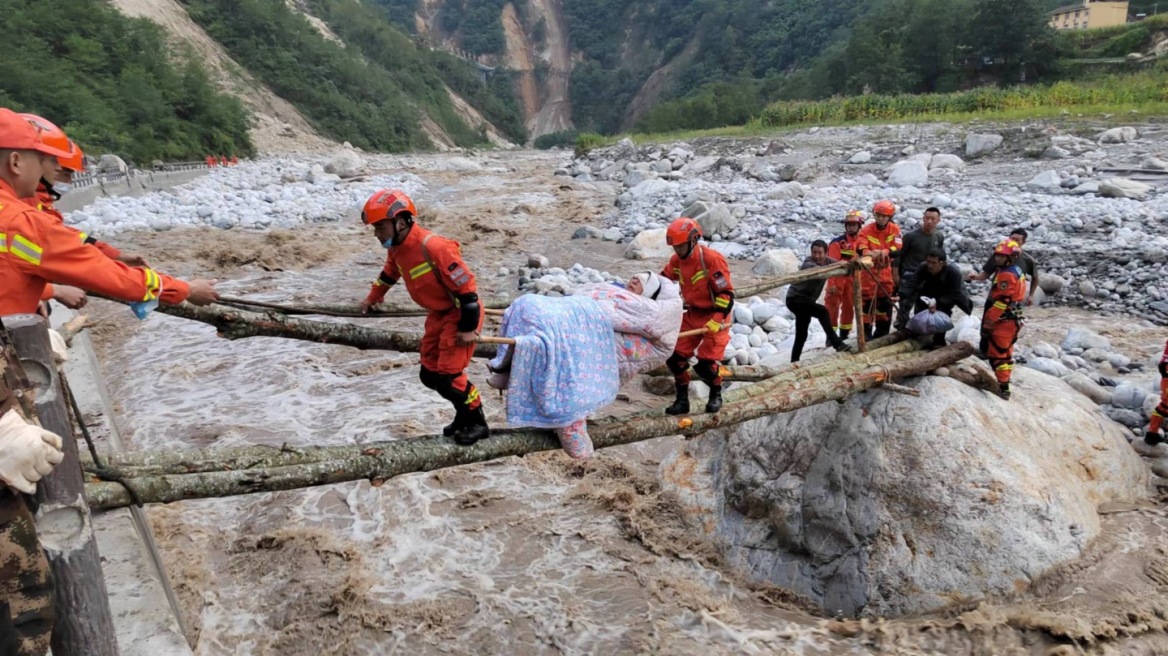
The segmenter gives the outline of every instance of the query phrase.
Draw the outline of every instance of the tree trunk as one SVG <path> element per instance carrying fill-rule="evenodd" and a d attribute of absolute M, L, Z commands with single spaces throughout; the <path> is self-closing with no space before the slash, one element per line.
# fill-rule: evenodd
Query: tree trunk
<path fill-rule="evenodd" d="M 51 640 L 52 653 L 56 656 L 117 656 L 118 648 L 101 561 L 84 493 L 85 489 L 72 422 L 59 374 L 54 364 L 46 320 L 37 315 L 23 314 L 6 317 L 4 323 L 12 337 L 16 351 L 34 386 L 36 414 L 41 426 L 62 438 L 64 457 L 51 473 L 37 482 L 35 515 L 38 538 L 45 552 L 53 577 L 53 589 L 56 617 Z"/>
<path fill-rule="evenodd" d="M 278 337 L 349 346 L 364 350 L 386 350 L 402 352 L 419 352 L 422 334 L 408 331 L 390 331 L 348 323 L 330 323 L 289 317 L 276 313 L 257 313 L 218 306 L 196 307 L 185 303 L 180 305 L 159 305 L 159 311 L 178 317 L 199 321 L 216 327 L 220 336 L 231 340 L 252 337 Z M 494 344 L 478 344 L 474 355 L 481 357 L 493 357 L 497 351 Z"/>
<path fill-rule="evenodd" d="M 366 479 L 376 482 L 404 474 L 422 472 L 561 448 L 552 430 L 501 432 L 471 447 L 462 447 L 441 436 L 410 439 L 370 446 L 340 447 L 348 451 L 346 456 L 314 463 L 239 471 L 225 471 L 135 478 L 131 482 L 142 499 L 149 503 L 168 503 L 181 500 L 286 490 Z M 594 447 L 605 448 L 670 435 L 696 435 L 709 430 L 846 397 L 899 377 L 922 374 L 971 355 L 974 348 L 965 343 L 948 346 L 907 361 L 871 367 L 853 375 L 827 377 L 806 388 L 775 390 L 752 399 L 727 403 L 719 413 L 676 417 L 648 417 L 589 428 Z M 96 482 L 86 487 L 92 506 L 102 508 L 129 505 L 129 493 L 118 483 Z"/>
<path fill-rule="evenodd" d="M 414 304 L 379 304 L 367 313 L 362 313 L 359 305 L 355 303 L 345 304 L 284 304 L 263 302 L 228 296 L 220 299 L 219 303 L 247 311 L 263 313 L 270 310 L 290 316 L 299 315 L 313 315 L 351 318 L 408 317 L 425 316 L 429 311 Z M 486 309 L 504 309 L 510 305 L 511 299 L 481 299 L 480 304 Z"/>
<path fill-rule="evenodd" d="M 735 287 L 735 297 L 740 298 L 746 298 L 788 285 L 813 280 L 827 279 L 847 275 L 853 270 L 853 266 L 856 262 L 872 265 L 872 259 L 869 255 L 856 260 L 845 262 L 841 262 L 831 265 L 803 270 L 766 280 L 750 285 Z"/>

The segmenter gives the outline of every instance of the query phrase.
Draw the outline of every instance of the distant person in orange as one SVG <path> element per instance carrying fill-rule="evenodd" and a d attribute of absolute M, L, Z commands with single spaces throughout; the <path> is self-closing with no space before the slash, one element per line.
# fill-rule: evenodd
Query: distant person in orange
<path fill-rule="evenodd" d="M 93 246 L 78 238 L 78 233 L 62 225 L 59 221 L 21 200 L 34 197 L 44 171 L 44 158 L 69 157 L 68 152 L 46 145 L 35 127 L 24 118 L 9 109 L 0 108 L 0 234 L 4 235 L 0 250 L 0 315 L 34 313 L 49 282 L 68 284 L 129 303 L 141 319 L 160 302 L 175 304 L 186 300 L 196 305 L 207 305 L 218 299 L 213 281 L 197 280 L 188 283 L 145 268 L 132 268 L 108 258 Z"/>
<path fill-rule="evenodd" d="M 208 155 L 205 160 L 206 163 L 209 168 L 213 168 L 216 166 L 217 162 L 216 158 L 212 155 Z"/>
<path fill-rule="evenodd" d="M 219 164 L 224 167 L 226 167 L 228 163 L 226 157 L 220 154 L 219 159 Z"/>
<path fill-rule="evenodd" d="M 388 252 L 385 266 L 361 305 L 363 313 L 382 301 L 390 287 L 402 279 L 412 300 L 428 311 L 421 347 L 420 382 L 454 405 L 455 419 L 442 432 L 460 445 L 469 446 L 490 436 L 478 389 L 468 379 L 465 372 L 471 361 L 485 314 L 478 297 L 475 277 L 463 259 L 458 242 L 438 235 L 415 223 L 417 211 L 413 202 L 404 192 L 397 190 L 381 190 L 372 195 L 363 206 L 362 222 L 373 227 L 376 238 Z"/>
<path fill-rule="evenodd" d="M 238 165 L 239 161 L 238 157 L 233 155 L 230 160 L 230 165 L 234 166 Z"/>
<path fill-rule="evenodd" d="M 895 294 L 900 282 L 897 270 L 898 260 L 902 246 L 901 229 L 892 220 L 896 212 L 896 206 L 891 200 L 881 200 L 873 208 L 874 221 L 863 227 L 858 236 L 858 255 L 875 255 L 875 261 L 872 269 L 875 279 L 865 271 L 862 275 L 862 305 L 865 336 L 870 339 L 888 335 L 891 329 L 893 308 L 897 299 Z"/>
<path fill-rule="evenodd" d="M 986 311 L 982 325 L 982 335 L 987 337 L 988 349 L 985 353 L 1000 385 L 1002 398 L 1008 400 L 1011 396 L 1010 384 L 1014 362 L 1013 352 L 1021 327 L 1023 307 L 1026 296 L 1025 276 L 1015 262 L 1021 252 L 1021 247 L 1014 241 L 1003 241 L 994 249 L 995 271 L 989 292 L 990 308 Z"/>
<path fill-rule="evenodd" d="M 1151 415 L 1149 427 L 1145 434 L 1144 440 L 1149 445 L 1154 446 L 1165 441 L 1161 429 L 1164 418 L 1168 416 L 1168 342 L 1166 342 L 1163 353 L 1158 365 L 1160 376 L 1160 401 Z"/>

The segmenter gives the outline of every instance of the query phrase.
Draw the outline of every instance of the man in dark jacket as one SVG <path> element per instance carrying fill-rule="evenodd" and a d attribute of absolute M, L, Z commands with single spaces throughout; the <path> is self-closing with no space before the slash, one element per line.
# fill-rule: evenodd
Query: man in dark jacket
<path fill-rule="evenodd" d="M 794 284 L 789 287 L 785 300 L 787 308 L 795 315 L 795 335 L 791 355 L 791 362 L 798 362 L 807 338 L 809 325 L 812 318 L 818 320 L 827 338 L 828 343 L 838 351 L 849 350 L 847 346 L 834 330 L 831 319 L 825 306 L 817 302 L 823 290 L 827 280 L 819 279 Z M 822 240 L 816 240 L 811 247 L 811 255 L 802 263 L 801 270 L 829 265 L 836 261 L 826 256 L 827 244 Z"/>
<path fill-rule="evenodd" d="M 896 325 L 901 328 L 908 322 L 911 305 L 910 299 L 916 295 L 915 290 L 917 283 L 917 271 L 924 263 L 928 254 L 935 250 L 944 250 L 944 235 L 937 227 L 941 219 L 941 211 L 935 207 L 929 207 L 924 213 L 921 227 L 905 235 L 898 260 L 899 284 L 898 293 L 900 300 Z"/>
<path fill-rule="evenodd" d="M 943 312 L 951 317 L 954 307 L 959 308 L 968 315 L 972 314 L 973 307 L 972 302 L 965 291 L 961 273 L 957 267 L 947 263 L 946 255 L 943 250 L 935 249 L 928 253 L 924 263 L 917 270 L 915 291 L 909 299 L 914 314 L 927 310 Z M 934 346 L 945 346 L 944 333 L 933 335 Z M 933 299 L 931 303 L 924 303 L 923 298 Z"/>

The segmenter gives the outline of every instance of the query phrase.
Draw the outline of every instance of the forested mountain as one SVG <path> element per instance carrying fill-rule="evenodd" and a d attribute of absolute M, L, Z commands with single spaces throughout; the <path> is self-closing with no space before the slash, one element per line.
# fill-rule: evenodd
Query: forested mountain
<path fill-rule="evenodd" d="M 1066 0 L 0 0 L 5 23 L 30 36 L 30 48 L 13 51 L 0 61 L 0 102 L 49 115 L 91 146 L 127 153 L 140 160 L 185 158 L 208 152 L 251 153 L 248 126 L 291 122 L 324 138 L 382 151 L 525 141 L 548 133 L 658 131 L 743 123 L 771 101 L 869 93 L 893 94 L 950 91 L 978 85 L 1055 79 L 1067 54 L 1120 58 L 1152 36 L 1135 28 L 1092 40 L 1089 35 L 1057 35 L 1046 27 L 1046 13 Z M 1135 0 L 1132 12 L 1157 10 L 1155 0 Z"/>

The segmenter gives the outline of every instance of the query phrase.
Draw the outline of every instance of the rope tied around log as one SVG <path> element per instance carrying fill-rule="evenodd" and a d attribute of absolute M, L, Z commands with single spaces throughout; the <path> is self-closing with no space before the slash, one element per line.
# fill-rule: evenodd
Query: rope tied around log
<path fill-rule="evenodd" d="M 127 492 L 133 504 L 139 507 L 144 507 L 144 503 L 138 492 L 130 481 L 131 476 L 118 469 L 106 466 L 99 454 L 86 424 L 82 416 L 82 412 L 67 380 L 63 374 L 61 377 L 62 387 L 68 400 L 71 409 L 94 463 L 90 473 L 102 480 L 116 483 L 122 486 Z"/>

